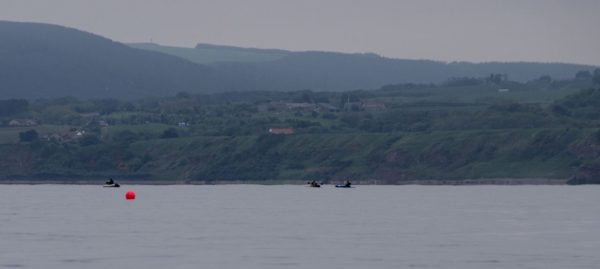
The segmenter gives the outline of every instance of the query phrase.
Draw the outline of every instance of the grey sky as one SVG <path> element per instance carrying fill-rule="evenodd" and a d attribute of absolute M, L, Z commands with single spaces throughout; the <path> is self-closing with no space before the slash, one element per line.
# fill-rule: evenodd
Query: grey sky
<path fill-rule="evenodd" d="M 531 61 L 583 63 L 600 65 L 600 0 L 416 0 L 412 1 L 394 0 L 157 0 L 0 0 L 0 20 L 45 22 L 69 26 L 102 35 L 121 42 L 147 42 L 190 47 L 199 42 L 265 48 L 278 48 L 294 50 L 320 50 L 350 52 L 373 52 L 389 57 L 419 59 L 482 61 Z"/>

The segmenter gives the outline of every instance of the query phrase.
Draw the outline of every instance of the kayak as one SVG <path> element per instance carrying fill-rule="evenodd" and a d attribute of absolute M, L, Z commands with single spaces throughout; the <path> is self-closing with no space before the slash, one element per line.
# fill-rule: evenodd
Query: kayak
<path fill-rule="evenodd" d="M 322 185 L 316 182 L 317 181 L 313 181 L 311 182 L 307 182 L 309 188 L 310 187 L 314 187 L 318 188 Z"/>
<path fill-rule="evenodd" d="M 102 186 L 104 187 L 117 188 L 121 186 L 117 183 L 114 184 L 106 185 Z"/>
<path fill-rule="evenodd" d="M 335 185 L 336 188 L 354 188 L 352 186 L 340 185 Z"/>

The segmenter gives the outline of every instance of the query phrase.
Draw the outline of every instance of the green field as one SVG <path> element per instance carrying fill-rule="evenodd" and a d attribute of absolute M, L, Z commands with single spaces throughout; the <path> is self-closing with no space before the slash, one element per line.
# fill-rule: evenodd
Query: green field
<path fill-rule="evenodd" d="M 165 46 L 148 43 L 136 43 L 134 44 L 129 44 L 129 46 L 136 48 L 154 51 L 158 51 L 163 53 L 172 55 L 201 64 L 210 64 L 226 62 L 239 62 L 243 63 L 254 62 L 263 62 L 276 60 L 284 57 L 287 53 L 281 51 L 250 49 L 239 49 L 232 47 L 205 45 L 200 45 L 195 48 L 176 47 L 170 46 Z"/>

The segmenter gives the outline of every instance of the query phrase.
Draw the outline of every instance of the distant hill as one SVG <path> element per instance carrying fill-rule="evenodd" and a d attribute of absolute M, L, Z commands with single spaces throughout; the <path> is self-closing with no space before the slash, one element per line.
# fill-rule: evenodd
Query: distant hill
<path fill-rule="evenodd" d="M 226 75 L 235 90 L 298 90 L 302 89 L 323 90 L 332 90 L 371 89 L 394 83 L 439 83 L 451 77 L 484 77 L 494 73 L 508 74 L 509 79 L 517 81 L 528 81 L 547 74 L 556 79 L 573 78 L 576 72 L 583 70 L 590 71 L 596 67 L 583 65 L 556 63 L 511 62 L 503 63 L 499 62 L 481 63 L 457 62 L 448 63 L 428 60 L 412 60 L 385 58 L 372 53 L 356 54 L 311 51 L 303 52 L 296 52 L 281 50 L 254 49 L 203 44 L 199 44 L 196 48 L 166 47 L 155 44 L 132 44 L 131 46 L 170 54 L 199 63 L 210 65 L 222 75 Z"/>
<path fill-rule="evenodd" d="M 172 96 L 179 92 L 200 93 L 231 91 L 267 90 L 285 91 L 309 89 L 327 91 L 338 91 L 358 89 L 375 89 L 385 85 L 409 82 L 418 83 L 437 83 L 452 77 L 482 77 L 494 73 L 507 74 L 510 80 L 523 81 L 547 75 L 557 78 L 571 78 L 580 70 L 593 70 L 592 66 L 546 63 L 448 63 L 424 60 L 405 60 L 385 58 L 374 54 L 351 54 L 327 52 L 296 52 L 273 49 L 257 49 L 201 44 L 194 48 L 167 47 L 154 44 L 138 44 L 126 45 L 89 33 L 56 25 L 0 21 L 0 98 L 51 98 L 69 96 L 81 98 L 141 98 L 149 96 Z"/>
<path fill-rule="evenodd" d="M 237 62 L 242 63 L 261 62 L 278 60 L 292 53 L 290 51 L 270 49 L 263 49 L 243 48 L 237 47 L 206 44 L 198 44 L 195 48 L 191 48 L 168 46 L 164 46 L 152 43 L 133 43 L 128 45 L 132 47 L 165 53 L 180 57 L 201 64 L 212 64 L 222 62 Z"/>
<path fill-rule="evenodd" d="M 0 21 L 0 90 L 3 98 L 41 98 L 69 96 L 84 98 L 113 97 L 136 98 L 153 95 L 172 95 L 180 91 L 198 92 L 208 92 L 216 90 L 223 85 L 217 81 L 214 70 L 174 56 L 133 48 L 90 33 L 60 26 L 36 23 L 23 23 Z"/>

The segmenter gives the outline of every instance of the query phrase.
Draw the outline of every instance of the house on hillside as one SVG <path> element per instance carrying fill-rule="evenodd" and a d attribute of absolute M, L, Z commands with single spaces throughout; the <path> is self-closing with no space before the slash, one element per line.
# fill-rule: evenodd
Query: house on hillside
<path fill-rule="evenodd" d="M 86 131 L 82 129 L 72 128 L 65 132 L 61 132 L 49 133 L 42 135 L 41 139 L 47 141 L 67 142 L 78 139 L 82 137 L 86 134 Z"/>
<path fill-rule="evenodd" d="M 271 134 L 280 134 L 289 135 L 294 134 L 294 129 L 292 128 L 271 128 L 267 131 Z"/>
<path fill-rule="evenodd" d="M 31 119 L 14 119 L 10 121 L 8 125 L 14 127 L 26 127 L 35 126 L 39 124 L 35 121 Z"/>
<path fill-rule="evenodd" d="M 41 139 L 47 141 L 56 141 L 61 142 L 63 141 L 62 136 L 61 134 L 55 133 L 48 133 L 50 134 L 46 134 L 42 135 Z"/>
<path fill-rule="evenodd" d="M 270 102 L 270 103 L 259 105 L 257 109 L 262 112 L 273 111 L 271 112 L 293 111 L 297 111 L 310 112 L 319 110 L 320 106 L 316 104 L 310 103 L 297 103 L 275 102 Z"/>
<path fill-rule="evenodd" d="M 72 128 L 69 131 L 62 134 L 61 135 L 61 141 L 65 142 L 81 138 L 84 134 L 85 136 L 86 131 L 82 129 Z"/>
<path fill-rule="evenodd" d="M 384 102 L 373 100 L 367 100 L 362 102 L 361 103 L 361 109 L 367 111 L 381 111 L 386 109 L 386 106 Z"/>
<path fill-rule="evenodd" d="M 318 103 L 317 105 L 319 110 L 321 111 L 330 112 L 339 112 L 339 108 L 336 106 L 326 103 Z"/>

